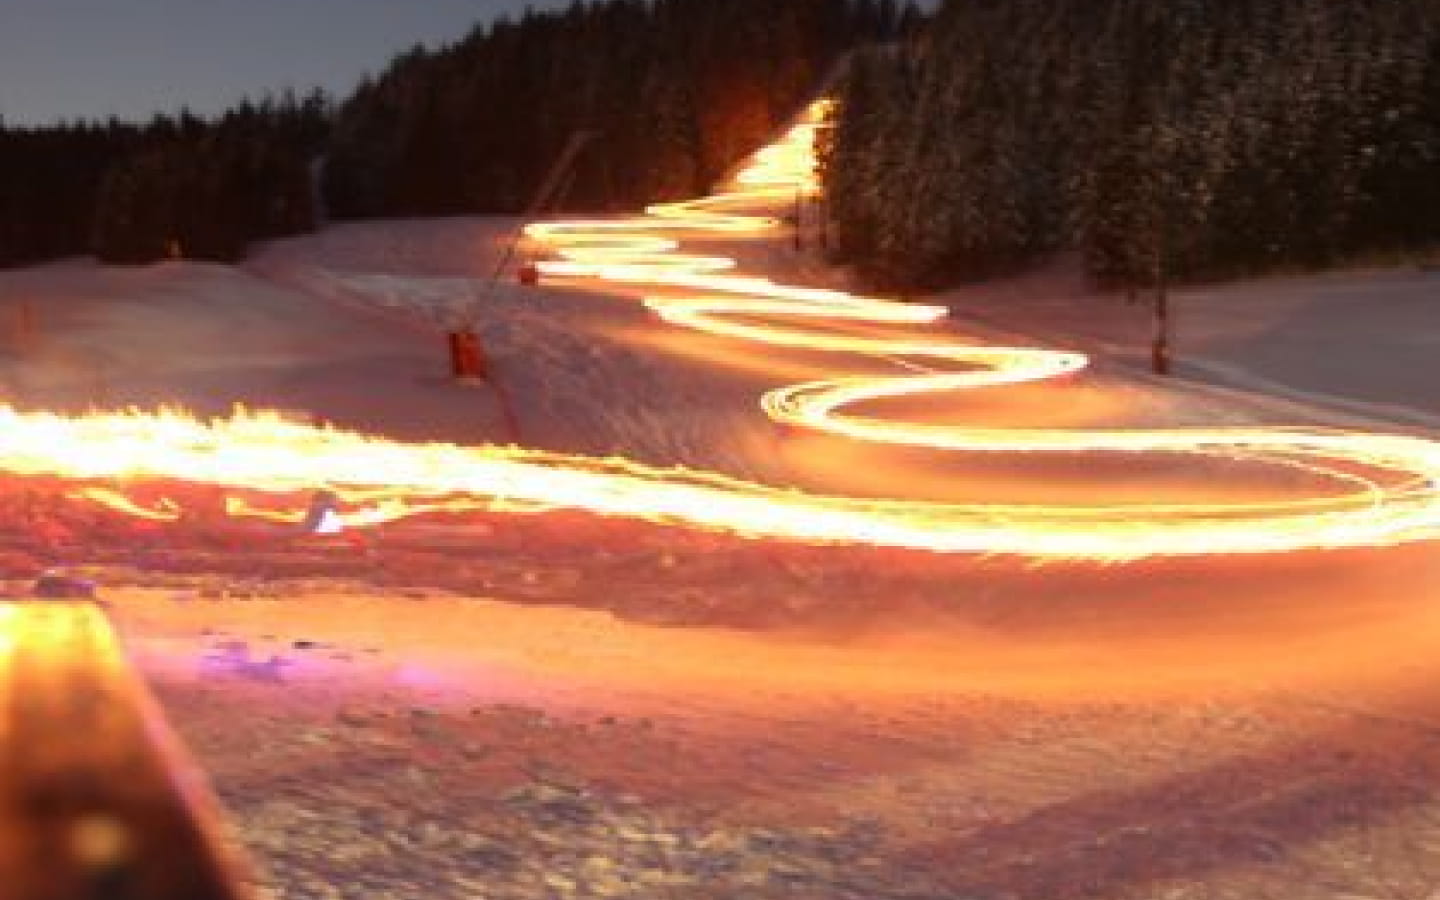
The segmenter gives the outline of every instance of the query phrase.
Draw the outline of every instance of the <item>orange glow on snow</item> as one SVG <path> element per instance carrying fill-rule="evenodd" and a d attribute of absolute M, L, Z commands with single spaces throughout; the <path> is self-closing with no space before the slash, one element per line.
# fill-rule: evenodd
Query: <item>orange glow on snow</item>
<path fill-rule="evenodd" d="M 713 473 L 499 446 L 416 445 L 285 421 L 279 415 L 241 412 L 228 420 L 205 423 L 175 412 L 65 416 L 0 409 L 0 469 L 15 474 L 61 476 L 107 483 L 76 495 L 127 514 L 162 520 L 180 515 L 172 504 L 144 505 L 123 492 L 126 479 L 164 478 L 283 495 L 325 487 L 354 510 L 343 514 L 348 527 L 378 524 L 427 512 L 508 511 L 566 508 L 766 538 L 869 544 L 940 551 L 1116 561 L 1150 556 L 1281 552 L 1323 547 L 1378 546 L 1434 538 L 1440 525 L 1440 444 L 1414 437 L 1307 429 L 1211 428 L 1100 430 L 998 428 L 888 420 L 846 411 L 859 402 L 1038 381 L 1077 372 L 1088 364 L 1081 353 L 1011 347 L 970 346 L 919 329 L 946 316 L 944 307 L 905 303 L 745 276 L 730 257 L 682 253 L 680 237 L 774 240 L 782 225 L 769 214 L 816 190 L 814 147 L 826 111 L 823 103 L 737 175 L 729 191 L 697 200 L 652 206 L 643 216 L 617 220 L 555 222 L 528 226 L 527 237 L 550 248 L 556 257 L 540 264 L 546 275 L 663 291 L 644 300 L 666 322 L 736 339 L 904 362 L 892 376 L 839 376 L 781 388 L 760 398 L 763 411 L 778 422 L 866 441 L 970 452 L 1168 453 L 1262 462 L 1320 477 L 1342 488 L 1320 499 L 1214 503 L 1054 505 L 932 502 L 823 496 L 751 483 Z M 915 327 L 915 338 L 896 340 L 838 333 L 835 323 Z M 231 500 L 230 513 L 294 523 L 296 513 L 241 506 Z"/>

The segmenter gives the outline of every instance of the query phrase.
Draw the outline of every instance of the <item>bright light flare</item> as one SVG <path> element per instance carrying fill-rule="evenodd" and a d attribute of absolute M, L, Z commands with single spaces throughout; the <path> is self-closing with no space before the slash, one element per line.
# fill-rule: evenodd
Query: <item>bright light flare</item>
<path fill-rule="evenodd" d="M 1121 559 L 1142 555 L 1293 550 L 1305 547 L 1381 544 L 1433 534 L 1436 512 L 1435 492 L 1424 485 L 1360 491 L 1343 499 L 1265 504 L 1165 507 L 1055 507 L 990 504 L 953 504 L 826 497 L 759 485 L 713 473 L 509 447 L 406 444 L 360 434 L 293 423 L 268 414 L 241 413 L 228 420 L 205 422 L 176 413 L 63 416 L 0 409 L 0 467 L 17 474 L 76 477 L 118 485 L 112 492 L 92 492 L 87 499 L 135 515 L 122 487 L 131 480 L 172 479 L 286 497 L 324 485 L 344 504 L 359 504 L 360 512 L 343 516 L 348 527 L 391 521 L 428 512 L 502 511 L 568 508 L 752 536 L 862 543 L 943 551 Z M 1364 461 L 1399 471 L 1420 457 L 1435 464 L 1436 446 L 1427 441 L 1399 437 L 1375 440 Z M 1285 451 L 1299 457 L 1306 449 L 1320 459 L 1349 447 L 1345 435 L 1312 435 L 1313 443 L 1288 445 Z M 82 465 L 42 450 L 53 445 L 89 448 Z M 246 514 L 248 509 L 232 504 L 231 513 Z M 299 517 L 267 516 L 294 522 Z"/>

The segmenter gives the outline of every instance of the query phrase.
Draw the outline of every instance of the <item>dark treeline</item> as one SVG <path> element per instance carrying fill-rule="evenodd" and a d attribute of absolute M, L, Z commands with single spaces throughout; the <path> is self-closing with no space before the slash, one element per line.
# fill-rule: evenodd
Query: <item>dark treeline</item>
<path fill-rule="evenodd" d="M 928 288 L 1012 270 L 1050 252 L 1079 250 L 1097 281 L 1121 285 L 1149 284 L 1159 276 L 1198 279 L 1229 277 L 1284 266 L 1321 266 L 1369 252 L 1407 251 L 1440 241 L 1440 0 L 951 0 L 922 35 L 900 47 L 857 55 L 844 83 L 833 137 L 822 158 L 838 254 L 879 285 Z"/>
<path fill-rule="evenodd" d="M 315 209 L 308 171 L 311 159 L 320 152 L 329 130 L 328 101 L 317 91 L 300 100 L 289 94 L 255 104 L 247 101 L 216 119 L 205 120 L 189 114 L 156 117 L 147 125 L 80 123 L 42 128 L 0 128 L 0 170 L 11 175 L 0 182 L 0 265 L 22 264 L 90 251 L 106 262 L 143 263 L 171 256 L 222 261 L 238 260 L 249 240 L 300 232 L 315 225 Z"/>
<path fill-rule="evenodd" d="M 309 171 L 324 157 L 323 196 L 337 218 L 515 212 L 523 209 L 574 133 L 593 134 L 563 191 L 570 209 L 605 210 L 701 191 L 764 139 L 807 98 L 845 50 L 864 41 L 890 41 L 917 28 L 921 15 L 904 0 L 609 0 L 484 24 L 450 48 L 402 54 L 379 78 L 368 79 L 335 111 L 320 93 L 242 105 L 213 120 L 165 115 L 146 125 L 82 123 L 37 129 L 0 127 L 0 204 L 0 266 L 89 252 L 111 262 L 141 263 L 168 257 L 238 260 L 248 241 L 311 229 L 318 213 Z"/>
<path fill-rule="evenodd" d="M 564 12 L 536 13 L 478 28 L 457 45 L 431 54 L 418 49 L 397 60 L 380 79 L 365 82 L 340 111 L 326 172 L 326 197 L 336 217 L 357 217 L 522 211 L 573 133 L 592 132 L 563 194 L 566 207 L 585 210 L 622 208 L 699 192 L 759 144 L 813 92 L 843 51 L 861 41 L 886 40 L 914 27 L 919 17 L 914 7 L 889 0 L 612 0 L 600 3 L 576 3 Z"/>

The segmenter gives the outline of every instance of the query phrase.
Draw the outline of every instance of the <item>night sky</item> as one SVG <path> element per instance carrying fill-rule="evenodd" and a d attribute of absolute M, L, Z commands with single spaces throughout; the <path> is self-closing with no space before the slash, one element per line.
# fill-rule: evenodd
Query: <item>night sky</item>
<path fill-rule="evenodd" d="M 184 103 L 201 115 L 218 111 L 243 97 L 291 86 L 302 92 L 318 84 L 339 95 L 346 94 L 364 72 L 379 73 L 392 56 L 418 43 L 433 45 L 459 40 L 474 23 L 507 12 L 565 6 L 569 0 L 15 0 L 0 0 L 0 115 L 9 124 L 40 124 L 77 117 L 143 119 L 160 110 L 175 111 Z"/>

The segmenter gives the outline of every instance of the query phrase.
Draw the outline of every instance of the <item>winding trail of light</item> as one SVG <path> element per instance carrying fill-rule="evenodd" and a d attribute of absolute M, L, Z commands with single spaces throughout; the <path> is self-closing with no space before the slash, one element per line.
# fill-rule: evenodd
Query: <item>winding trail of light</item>
<path fill-rule="evenodd" d="M 892 325 L 932 324 L 949 314 L 944 307 L 904 303 L 828 290 L 788 286 L 732 273 L 737 264 L 729 257 L 683 253 L 674 235 L 757 237 L 773 235 L 781 223 L 763 211 L 782 208 L 797 195 L 816 193 L 815 145 L 829 106 L 822 100 L 777 144 L 759 152 L 727 191 L 696 200 L 651 206 L 645 217 L 621 220 L 541 223 L 527 228 L 528 237 L 551 248 L 559 259 L 540 264 L 545 274 L 666 290 L 643 301 L 667 322 L 709 333 L 779 346 L 911 361 L 910 371 L 890 376 L 851 376 L 787 386 L 765 394 L 760 404 L 778 422 L 866 441 L 975 452 L 1181 453 L 1269 463 L 1310 472 L 1349 487 L 1345 495 L 1318 499 L 1242 503 L 1056 506 L 887 504 L 886 515 L 905 515 L 946 537 L 919 541 L 919 546 L 954 549 L 968 529 L 971 550 L 1043 556 L 1090 556 L 1119 559 L 1161 554 L 1270 552 L 1318 547 L 1379 545 L 1434 538 L 1440 525 L 1440 445 L 1419 438 L 1299 429 L 1215 428 L 1099 430 L 986 427 L 898 421 L 844 411 L 870 401 L 1052 379 L 1082 370 L 1089 360 L 1081 353 L 1030 348 L 970 346 L 941 338 L 894 339 L 842 334 L 805 327 L 806 320 Z M 758 324 L 779 318 L 797 325 Z"/>
<path fill-rule="evenodd" d="M 69 479 L 71 495 L 138 518 L 172 522 L 186 514 L 181 503 L 147 496 L 146 481 L 168 479 L 280 497 L 323 487 L 336 494 L 348 525 L 368 525 L 428 513 L 484 509 L 511 513 L 563 507 L 752 536 L 1046 558 L 1121 560 L 1148 556 L 1278 552 L 1321 547 L 1377 546 L 1436 537 L 1440 521 L 1440 444 L 1413 437 L 1292 429 L 1069 430 L 988 428 L 890 420 L 857 414 L 852 408 L 867 401 L 1041 380 L 1080 371 L 1088 360 L 1076 352 L 970 345 L 937 335 L 894 340 L 838 331 L 838 324 L 916 328 L 944 317 L 942 307 L 894 302 L 742 275 L 729 257 L 681 252 L 679 237 L 732 240 L 772 236 L 780 224 L 764 211 L 783 208 L 797 192 L 814 192 L 814 142 L 825 109 L 818 105 L 782 141 L 758 154 L 726 194 L 652 207 L 644 216 L 618 220 L 537 224 L 527 229 L 531 239 L 552 246 L 558 258 L 543 263 L 546 274 L 644 288 L 650 308 L 670 323 L 739 339 L 902 362 L 906 370 L 889 376 L 842 377 L 780 388 L 763 397 L 764 411 L 780 422 L 863 440 L 961 451 L 1183 454 L 1267 462 L 1321 476 L 1337 490 L 1312 499 L 1230 503 L 1045 505 L 877 500 L 824 496 L 757 484 L 713 473 L 511 447 L 413 444 L 286 421 L 276 414 L 239 412 L 228 420 L 204 422 L 176 411 L 104 413 L 73 417 L 0 408 L 0 472 Z M 229 514 L 292 523 L 300 516 L 230 496 Z"/>

